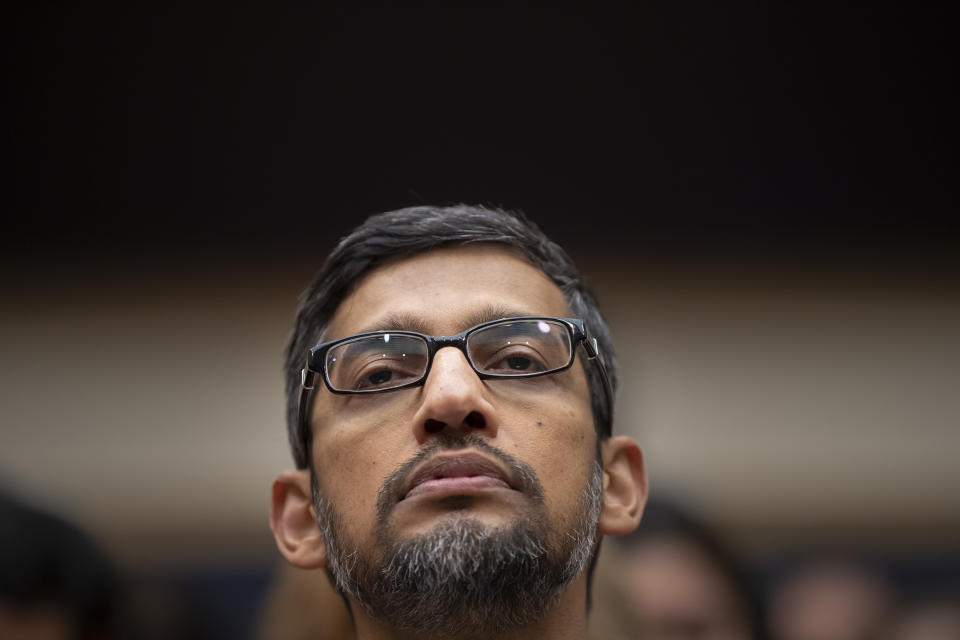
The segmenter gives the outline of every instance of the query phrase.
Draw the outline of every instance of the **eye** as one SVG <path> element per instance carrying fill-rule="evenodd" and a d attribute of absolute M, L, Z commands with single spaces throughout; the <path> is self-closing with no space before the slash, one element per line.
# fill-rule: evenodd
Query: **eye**
<path fill-rule="evenodd" d="M 533 364 L 532 360 L 529 358 L 521 356 L 512 356 L 505 359 L 504 361 L 509 369 L 519 371 L 529 370 Z"/>
<path fill-rule="evenodd" d="M 533 373 L 547 370 L 547 367 L 539 356 L 531 349 L 521 349 L 515 346 L 501 350 L 485 359 L 486 364 L 482 369 L 492 373 L 512 374 Z"/>
<path fill-rule="evenodd" d="M 362 336 L 335 346 L 327 353 L 326 366 L 327 380 L 333 389 L 341 391 L 379 391 L 403 386 L 416 381 L 422 376 L 428 365 L 428 349 L 425 341 L 415 336 L 392 334 L 383 334 L 374 336 Z"/>
<path fill-rule="evenodd" d="M 393 372 L 388 370 L 379 370 L 366 375 L 359 385 L 362 389 L 363 383 L 368 383 L 369 386 L 376 387 L 388 383 L 393 377 Z"/>
<path fill-rule="evenodd" d="M 467 337 L 467 349 L 471 359 L 479 371 L 499 376 L 525 376 L 553 371 L 568 365 L 571 358 L 571 345 L 567 329 L 556 321 L 545 319 L 519 319 L 502 321 L 479 329 Z"/>
<path fill-rule="evenodd" d="M 399 386 L 410 382 L 417 378 L 421 373 L 420 369 L 416 367 L 414 363 L 408 363 L 401 360 L 388 358 L 379 360 L 359 369 L 353 376 L 353 381 L 351 388 L 355 390 L 374 390 Z"/>

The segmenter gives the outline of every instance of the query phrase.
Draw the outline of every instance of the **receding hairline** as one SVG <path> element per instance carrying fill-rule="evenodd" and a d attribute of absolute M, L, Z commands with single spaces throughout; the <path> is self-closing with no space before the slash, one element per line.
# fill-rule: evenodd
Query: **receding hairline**
<path fill-rule="evenodd" d="M 429 334 L 430 332 L 421 319 L 414 317 L 409 314 L 388 312 L 364 326 L 341 335 L 330 334 L 330 328 L 335 325 L 345 305 L 349 304 L 355 293 L 372 277 L 400 264 L 432 254 L 454 253 L 490 249 L 496 249 L 528 266 L 540 276 L 549 285 L 555 288 L 564 304 L 564 316 L 570 316 L 572 312 L 567 295 L 556 281 L 529 257 L 516 247 L 504 242 L 483 240 L 443 245 L 425 248 L 421 250 L 391 256 L 384 260 L 374 263 L 361 275 L 353 281 L 343 295 L 338 305 L 322 328 L 317 343 L 363 332 L 377 330 L 410 330 Z M 461 330 L 486 321 L 508 317 L 535 315 L 542 315 L 541 312 L 493 302 L 485 306 L 469 316 Z"/>

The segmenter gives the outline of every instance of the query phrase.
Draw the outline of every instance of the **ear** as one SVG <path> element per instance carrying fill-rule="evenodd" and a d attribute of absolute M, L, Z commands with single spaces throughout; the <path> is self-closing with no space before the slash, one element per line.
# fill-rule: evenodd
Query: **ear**
<path fill-rule="evenodd" d="M 602 444 L 603 469 L 603 503 L 598 526 L 599 532 L 604 535 L 622 535 L 633 531 L 639 524 L 648 494 L 648 483 L 641 450 L 632 438 L 625 436 L 614 436 Z"/>
<path fill-rule="evenodd" d="M 305 569 L 325 568 L 327 561 L 326 549 L 316 522 L 316 516 L 312 501 L 310 473 L 307 469 L 282 472 L 272 484 L 272 504 L 270 518 L 270 526 L 281 554 L 294 566 Z"/>

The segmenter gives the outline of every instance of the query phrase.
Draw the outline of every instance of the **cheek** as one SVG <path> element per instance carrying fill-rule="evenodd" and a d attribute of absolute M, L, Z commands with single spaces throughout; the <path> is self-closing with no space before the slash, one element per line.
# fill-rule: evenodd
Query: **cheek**
<path fill-rule="evenodd" d="M 532 397 L 528 396 L 522 406 L 518 405 L 515 423 L 520 429 L 512 435 L 511 452 L 534 468 L 543 487 L 547 510 L 551 517 L 564 520 L 579 503 L 596 455 L 595 433 L 592 415 L 585 390 L 581 393 L 573 393 L 559 385 L 554 391 Z"/>
<path fill-rule="evenodd" d="M 580 503 L 588 479 L 588 475 L 595 457 L 593 435 L 585 429 L 554 433 L 549 451 L 542 452 L 536 463 L 544 490 L 548 511 L 553 514 L 567 514 Z"/>
<path fill-rule="evenodd" d="M 363 412 L 361 416 L 342 408 L 320 408 L 328 415 L 338 415 L 336 423 L 317 420 L 312 453 L 321 491 L 330 499 L 344 518 L 348 529 L 363 534 L 371 530 L 375 521 L 377 495 L 384 481 L 404 460 L 403 455 L 412 456 L 413 452 L 403 449 L 410 444 L 402 442 L 402 429 L 397 428 L 398 413 L 393 411 Z"/>
<path fill-rule="evenodd" d="M 381 453 L 360 447 L 355 438 L 345 437 L 332 437 L 316 443 L 314 454 L 319 486 L 323 494 L 335 505 L 337 510 L 351 521 L 364 517 L 367 512 L 372 510 L 378 488 L 377 481 L 381 473 L 377 470 L 380 463 Z"/>

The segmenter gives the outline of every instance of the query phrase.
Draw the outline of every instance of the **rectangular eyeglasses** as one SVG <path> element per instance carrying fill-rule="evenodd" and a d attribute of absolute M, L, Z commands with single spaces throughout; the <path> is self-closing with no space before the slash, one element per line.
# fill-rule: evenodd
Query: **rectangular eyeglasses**
<path fill-rule="evenodd" d="M 579 319 L 529 316 L 507 318 L 486 322 L 451 336 L 433 336 L 411 331 L 372 331 L 323 343 L 311 348 L 303 371 L 300 408 L 303 421 L 308 392 L 314 389 L 317 376 L 322 377 L 329 391 L 339 394 L 363 394 L 384 392 L 422 385 L 429 374 L 435 353 L 443 347 L 459 348 L 480 379 L 525 378 L 547 375 L 568 369 L 574 363 L 576 347 L 582 344 L 589 359 L 596 362 L 609 400 L 612 394 L 606 372 L 599 356 L 596 339 L 588 337 L 583 321 Z"/>

